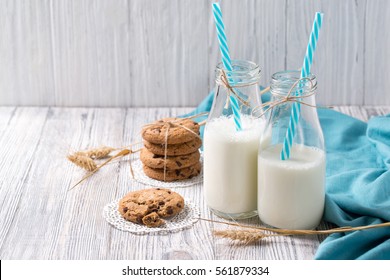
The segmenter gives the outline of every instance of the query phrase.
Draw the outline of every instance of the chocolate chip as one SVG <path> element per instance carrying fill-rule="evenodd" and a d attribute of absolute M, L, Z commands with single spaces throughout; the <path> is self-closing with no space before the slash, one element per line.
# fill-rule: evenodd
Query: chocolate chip
<path fill-rule="evenodd" d="M 177 203 L 176 206 L 180 208 L 182 207 L 181 203 Z"/>
<path fill-rule="evenodd" d="M 128 207 L 124 207 L 123 210 L 124 214 L 125 213 L 128 211 Z"/>
<path fill-rule="evenodd" d="M 160 205 L 164 205 L 166 203 L 164 201 L 160 201 L 159 204 Z"/>
<path fill-rule="evenodd" d="M 161 190 L 161 188 L 157 188 L 156 190 Z"/>
<path fill-rule="evenodd" d="M 171 194 L 171 191 L 167 191 L 168 194 Z"/>
<path fill-rule="evenodd" d="M 152 158 L 158 158 L 160 156 L 153 154 Z"/>
<path fill-rule="evenodd" d="M 180 168 L 182 165 L 182 163 L 178 161 L 176 161 L 176 163 Z"/>
<path fill-rule="evenodd" d="M 167 208 L 166 213 L 169 215 L 173 214 L 173 210 L 170 206 L 168 207 Z"/>
<path fill-rule="evenodd" d="M 179 171 L 181 170 L 175 170 L 176 175 L 179 176 L 181 172 Z"/>
<path fill-rule="evenodd" d="M 147 207 L 152 210 L 153 209 L 157 209 L 158 207 L 158 206 L 154 204 L 151 204 Z"/>
<path fill-rule="evenodd" d="M 138 223 L 142 224 L 142 217 L 143 219 L 142 215 L 138 214 L 136 219 Z"/>

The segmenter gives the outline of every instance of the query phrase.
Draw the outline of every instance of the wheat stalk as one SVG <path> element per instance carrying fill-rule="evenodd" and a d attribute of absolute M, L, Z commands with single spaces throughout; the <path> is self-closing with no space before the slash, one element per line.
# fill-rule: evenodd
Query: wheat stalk
<path fill-rule="evenodd" d="M 335 233 L 356 231 L 372 229 L 377 228 L 390 227 L 390 222 L 386 222 L 384 223 L 364 226 L 352 227 L 343 227 L 335 228 L 327 230 L 296 230 L 282 229 L 263 227 L 259 227 L 243 225 L 235 223 L 217 221 L 203 218 L 198 218 L 201 220 L 213 223 L 218 223 L 242 228 L 239 230 L 227 230 L 213 231 L 214 235 L 225 238 L 229 238 L 233 240 L 251 240 L 256 241 L 266 237 L 274 236 L 287 235 L 317 235 L 326 234 L 324 235 Z M 272 234 L 265 234 L 264 231 L 272 232 Z"/>
<path fill-rule="evenodd" d="M 95 148 L 79 152 L 85 154 L 86 156 L 92 159 L 101 159 L 106 158 L 109 154 L 117 149 L 111 147 L 103 146 L 101 147 Z"/>
<path fill-rule="evenodd" d="M 88 171 L 93 171 L 97 169 L 97 165 L 94 160 L 95 159 L 102 159 L 107 157 L 112 151 L 116 150 L 116 149 L 109 147 L 105 146 L 101 146 L 103 147 L 95 148 L 83 151 L 78 151 L 73 154 L 67 155 L 68 160 L 75 164 L 76 165 Z"/>
<path fill-rule="evenodd" d="M 248 244 L 253 243 L 266 237 L 279 235 L 277 234 L 265 234 L 265 233 L 261 231 L 249 230 L 238 230 L 240 231 L 234 230 L 214 230 L 213 233 L 216 236 L 223 238 L 228 238 L 232 240 L 243 242 L 243 243 Z"/>
<path fill-rule="evenodd" d="M 82 153 L 78 152 L 75 153 L 67 156 L 68 160 L 75 164 L 76 165 L 88 171 L 92 171 L 96 170 L 97 166 L 95 162 L 89 157 Z"/>
<path fill-rule="evenodd" d="M 70 190 L 72 189 L 94 174 L 95 173 L 101 168 L 107 164 L 111 161 L 116 158 L 123 157 L 130 154 L 137 152 L 141 150 L 134 151 L 127 149 L 123 149 L 115 155 L 111 157 L 104 162 L 95 169 L 85 176 L 73 186 L 68 190 Z"/>

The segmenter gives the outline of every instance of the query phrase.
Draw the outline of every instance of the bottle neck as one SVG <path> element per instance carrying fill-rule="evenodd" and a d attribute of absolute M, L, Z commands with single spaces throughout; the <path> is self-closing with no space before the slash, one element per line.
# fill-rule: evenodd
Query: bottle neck
<path fill-rule="evenodd" d="M 209 115 L 209 119 L 216 117 L 223 116 L 237 115 L 237 113 L 244 115 L 251 115 L 252 109 L 260 106 L 261 102 L 259 92 L 260 69 L 258 65 L 252 62 L 243 60 L 232 60 L 232 71 L 226 70 L 221 63 L 217 65 L 215 72 L 216 86 L 214 92 L 215 93 L 212 107 Z"/>
<path fill-rule="evenodd" d="M 218 64 L 215 71 L 215 78 L 216 84 L 221 85 L 225 84 L 224 77 L 226 77 L 229 84 L 233 87 L 243 87 L 248 86 L 254 84 L 258 84 L 260 79 L 260 73 L 261 71 L 259 66 L 255 63 L 250 61 L 242 60 L 232 60 L 232 70 L 230 71 L 225 68 L 222 63 Z"/>
<path fill-rule="evenodd" d="M 288 136 L 286 135 L 292 135 L 292 144 L 297 144 L 311 147 L 315 147 L 324 150 L 324 143 L 322 131 L 317 112 L 315 98 L 315 94 L 317 87 L 316 77 L 312 75 L 302 80 L 300 76 L 300 71 L 284 71 L 275 73 L 272 77 L 270 88 L 272 96 L 271 104 L 275 104 L 267 113 L 267 125 L 265 130 L 265 134 L 270 136 L 271 141 L 269 145 L 284 144 Z M 294 99 L 287 99 L 287 96 L 294 97 Z M 292 128 L 292 123 L 294 123 L 294 128 Z"/>
<path fill-rule="evenodd" d="M 317 84 L 316 77 L 312 74 L 305 78 L 300 78 L 300 71 L 281 71 L 283 72 L 278 72 L 273 75 L 271 80 L 270 91 L 274 98 L 281 98 L 287 96 L 309 96 L 313 97 L 317 88 Z M 310 98 L 311 102 L 310 103 L 314 102 L 314 98 Z"/>

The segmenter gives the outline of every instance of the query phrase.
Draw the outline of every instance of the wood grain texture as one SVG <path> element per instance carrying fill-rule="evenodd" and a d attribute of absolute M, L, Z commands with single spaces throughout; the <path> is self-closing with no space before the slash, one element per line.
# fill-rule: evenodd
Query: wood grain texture
<path fill-rule="evenodd" d="M 0 173 L 1 182 L 0 191 L 0 218 L 1 222 L 0 233 L 0 247 L 8 246 L 13 244 L 7 243 L 6 238 L 15 226 L 15 217 L 25 213 L 21 210 L 23 203 L 27 203 L 29 198 L 25 196 L 25 191 L 29 189 L 39 193 L 39 186 L 33 187 L 25 183 L 31 178 L 33 163 L 36 159 L 36 151 L 42 140 L 42 133 L 46 120 L 48 109 L 30 108 L 19 108 L 12 112 L 9 117 L 0 139 L 1 150 Z M 14 253 L 16 248 L 4 248 L 4 252 Z M 24 251 L 28 251 L 28 247 L 27 249 L 19 248 Z"/>
<path fill-rule="evenodd" d="M 387 68 L 390 63 L 390 40 L 389 38 L 387 29 L 390 25 L 390 2 L 382 0 L 380 1 L 367 1 L 366 5 L 365 26 L 365 57 L 365 72 L 364 87 L 365 93 L 364 98 L 364 103 L 368 105 L 382 105 L 390 103 L 390 97 L 386 90 L 390 87 L 390 76 Z"/>
<path fill-rule="evenodd" d="M 232 59 L 240 59 L 253 61 L 259 65 L 261 70 L 261 76 L 260 83 L 263 85 L 268 85 L 272 74 L 278 71 L 285 69 L 285 62 L 286 44 L 285 31 L 287 20 L 285 15 L 286 9 L 286 0 L 264 1 L 255 1 L 247 0 L 243 1 L 225 0 L 221 3 L 229 46 Z M 222 60 L 217 39 L 216 30 L 213 17 L 209 17 L 209 37 L 210 61 L 209 65 L 210 81 L 210 89 L 213 89 L 215 83 L 214 70 L 218 62 Z"/>
<path fill-rule="evenodd" d="M 150 235 L 137 236 L 114 229 L 102 218 L 102 210 L 105 205 L 130 191 L 145 188 L 142 184 L 132 181 L 129 170 L 129 163 L 126 159 L 110 164 L 72 191 L 68 191 L 69 187 L 82 177 L 85 173 L 67 161 L 65 155 L 73 151 L 103 145 L 121 147 L 140 140 L 139 131 L 144 124 L 163 117 L 180 115 L 189 112 L 192 108 L 155 108 L 151 109 L 139 108 L 130 109 L 114 108 L 56 108 L 0 107 L 0 220 L 0 259 L 312 259 L 323 236 L 295 237 L 277 237 L 248 246 L 235 245 L 227 240 L 213 238 L 212 229 L 224 229 L 228 226 L 199 221 L 191 229 L 168 235 Z M 390 113 L 390 107 L 341 106 L 334 109 L 366 121 L 373 115 L 382 115 Z M 209 212 L 203 198 L 203 189 L 201 184 L 193 187 L 174 189 L 188 199 L 192 200 L 200 207 L 202 217 L 220 220 Z M 256 217 L 242 222 L 252 225 L 260 225 Z M 319 227 L 326 228 L 324 223 Z"/>
<path fill-rule="evenodd" d="M 0 66 L 0 105 L 25 104 L 37 105 L 52 104 L 56 103 L 53 96 L 55 84 L 53 74 L 53 60 L 52 45 L 50 33 L 50 8 L 49 1 L 1 1 L 0 18 L 0 61 L 2 62 Z"/>
<path fill-rule="evenodd" d="M 53 93 L 55 99 L 54 104 L 58 106 L 80 106 L 84 105 L 91 106 L 109 106 L 125 104 L 128 100 L 130 70 L 129 59 L 129 36 L 128 5 L 127 1 L 98 1 L 83 0 L 79 1 L 50 1 L 50 34 L 53 52 L 53 72 L 55 83 L 55 89 Z"/>
<path fill-rule="evenodd" d="M 210 0 L 119 0 L 115 1 L 103 0 L 39 0 L 26 1 L 0 0 L 0 85 L 0 105 L 77 106 L 93 107 L 196 106 L 214 86 L 214 69 L 220 58 Z M 318 76 L 319 86 L 318 102 L 325 105 L 390 105 L 390 96 L 384 93 L 389 87 L 387 74 L 389 70 L 389 41 L 385 33 L 389 24 L 390 5 L 389 1 L 345 0 L 314 1 L 294 0 L 223 0 L 222 6 L 232 58 L 256 61 L 262 70 L 261 85 L 267 85 L 272 74 L 277 71 L 301 67 L 314 13 L 319 10 L 325 12 L 325 19 L 313 65 L 313 72 Z"/>
<path fill-rule="evenodd" d="M 318 88 L 317 101 L 319 104 L 360 105 L 364 104 L 363 69 L 364 57 L 363 59 L 364 37 L 364 19 L 365 15 L 364 11 L 365 1 L 356 1 L 352 0 L 342 1 L 333 0 L 329 1 L 288 1 L 287 10 L 287 52 L 286 56 L 288 69 L 294 69 L 301 68 L 303 63 L 303 59 L 311 30 L 315 12 L 321 10 L 324 14 L 323 26 L 320 33 L 318 45 L 313 61 L 312 73 L 317 76 L 318 84 Z"/>

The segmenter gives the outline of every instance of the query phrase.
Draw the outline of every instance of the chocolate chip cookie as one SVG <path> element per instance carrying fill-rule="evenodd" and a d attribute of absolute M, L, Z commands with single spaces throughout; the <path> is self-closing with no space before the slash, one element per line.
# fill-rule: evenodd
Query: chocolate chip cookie
<path fill-rule="evenodd" d="M 151 152 L 148 149 L 144 148 L 141 151 L 140 158 L 143 164 L 147 166 L 152 168 L 159 169 L 166 168 L 167 170 L 171 170 L 182 169 L 193 165 L 199 161 L 200 155 L 199 150 L 191 154 L 179 156 L 167 156 L 166 158 L 162 155 L 156 155 Z"/>
<path fill-rule="evenodd" d="M 194 140 L 180 144 L 175 144 L 167 145 L 166 151 L 168 156 L 174 156 L 185 155 L 190 154 L 196 152 L 200 148 L 202 144 L 202 140 L 200 138 L 196 137 Z M 144 146 L 151 152 L 156 155 L 165 155 L 165 144 L 155 144 L 144 140 Z"/>
<path fill-rule="evenodd" d="M 149 142 L 157 144 L 165 144 L 167 141 L 167 144 L 178 144 L 191 141 L 199 137 L 199 124 L 195 122 L 190 119 L 170 118 L 165 118 L 154 123 L 144 126 L 141 133 L 143 139 Z M 166 140 L 166 138 L 168 132 L 168 136 Z"/>
<path fill-rule="evenodd" d="M 160 218 L 169 218 L 181 212 L 184 207 L 184 200 L 181 195 L 168 189 L 160 188 L 153 188 L 130 192 L 119 201 L 119 207 L 118 209 L 121 215 L 127 220 L 136 223 L 145 225 L 149 227 L 156 227 L 164 224 L 164 220 Z"/>
<path fill-rule="evenodd" d="M 168 182 L 182 180 L 192 178 L 200 174 L 201 168 L 201 164 L 202 163 L 198 162 L 193 165 L 182 169 L 170 170 L 166 170 L 165 176 L 165 180 L 164 177 L 164 169 L 159 169 L 151 168 L 143 164 L 143 168 L 145 175 L 156 180 Z"/>

